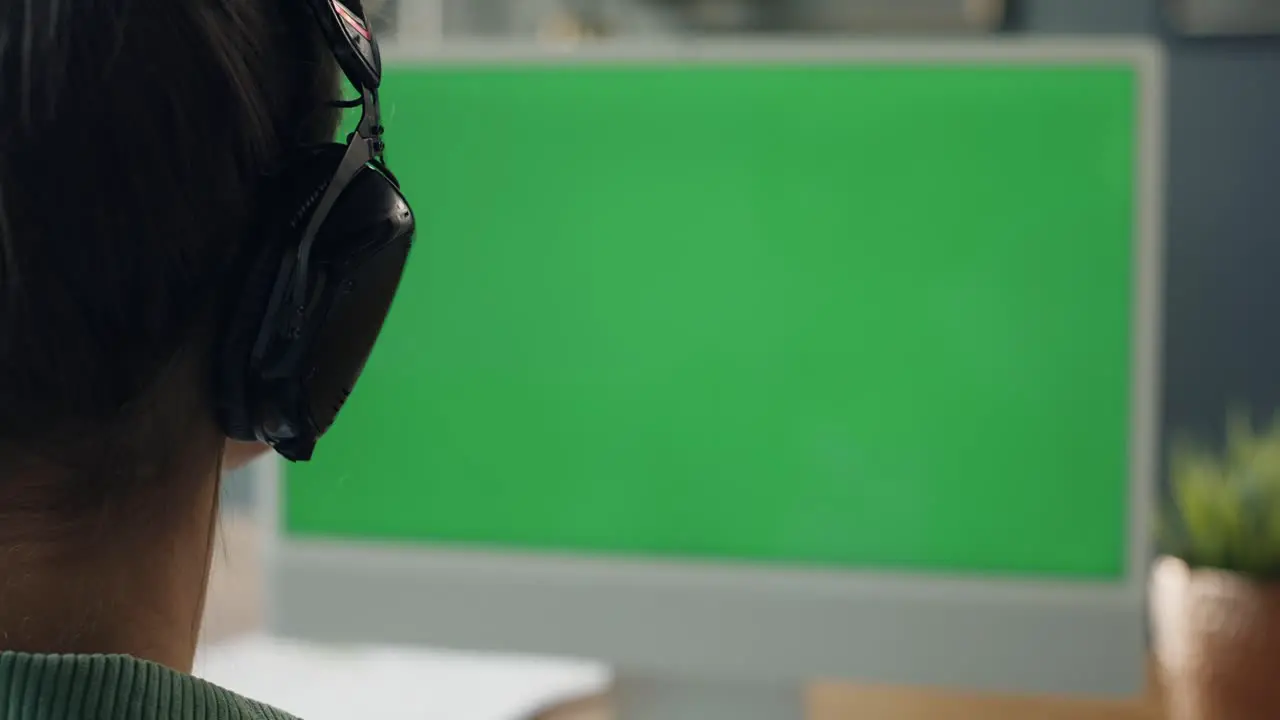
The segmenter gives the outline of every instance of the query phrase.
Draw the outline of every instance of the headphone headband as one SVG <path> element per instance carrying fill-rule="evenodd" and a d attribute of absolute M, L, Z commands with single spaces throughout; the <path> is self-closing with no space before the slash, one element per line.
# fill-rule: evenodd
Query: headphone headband
<path fill-rule="evenodd" d="M 382 66 L 379 47 L 370 28 L 360 0 L 349 0 L 347 5 L 340 0 L 307 0 L 339 65 L 351 84 L 361 91 L 377 91 L 381 84 Z"/>
<path fill-rule="evenodd" d="M 347 148 L 327 187 L 318 202 L 303 233 L 298 252 L 298 271 L 294 276 L 293 299 L 298 307 L 305 303 L 309 259 L 316 236 L 337 199 L 356 175 L 372 160 L 381 163 L 384 149 L 378 94 L 382 69 L 379 46 L 367 22 L 360 0 L 349 0 L 351 7 L 338 0 L 307 0 L 336 61 L 348 80 L 361 94 L 361 117 L 355 131 L 348 136 Z"/>

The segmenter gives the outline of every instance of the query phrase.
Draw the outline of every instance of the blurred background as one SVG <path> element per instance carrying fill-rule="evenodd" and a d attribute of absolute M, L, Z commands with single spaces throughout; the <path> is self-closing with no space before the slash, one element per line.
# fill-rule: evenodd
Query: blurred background
<path fill-rule="evenodd" d="M 1151 662 L 1138 671 L 1146 684 L 1124 698 L 1090 698 L 1087 679 L 1075 678 L 1045 692 L 1028 692 L 1012 679 L 1007 692 L 987 687 L 934 687 L 923 670 L 914 683 L 908 655 L 882 678 L 842 677 L 814 684 L 805 697 L 808 716 L 826 718 L 1272 718 L 1280 702 L 1235 666 L 1280 670 L 1280 603 L 1269 599 L 1270 581 L 1280 566 L 1280 468 L 1274 465 L 1276 434 L 1268 423 L 1280 402 L 1280 326 L 1269 320 L 1278 303 L 1273 278 L 1280 265 L 1280 131 L 1280 3 L 1253 0 L 366 0 L 366 10 L 382 40 L 389 67 L 430 66 L 462 47 L 473 65 L 509 50 L 549 54 L 572 66 L 574 52 L 649 47 L 656 53 L 708 43 L 760 42 L 789 47 L 847 48 L 947 44 L 1069 43 L 1073 48 L 1155 47 L 1162 71 L 1142 80 L 1158 100 L 1157 118 L 1135 118 L 1135 134 L 1153 134 L 1156 174 L 1123 190 L 1133 205 L 1135 249 L 1144 230 L 1158 235 L 1157 364 L 1149 378 L 1154 389 L 1150 480 L 1156 497 L 1128 505 L 1128 512 L 1143 513 L 1141 547 L 1127 547 L 1126 579 L 1144 590 L 1133 608 L 1144 628 L 1153 619 Z M 324 536 L 324 509 L 345 502 L 333 494 L 351 474 L 350 453 L 313 476 L 331 493 L 322 500 L 280 493 L 273 462 L 227 477 L 223 536 L 210 605 L 203 670 L 209 677 L 315 720 L 382 693 L 388 717 L 454 718 L 609 717 L 614 659 L 550 660 L 562 650 L 518 636 L 507 649 L 496 636 L 432 645 L 413 638 L 394 649 L 366 623 L 314 638 L 287 619 L 330 604 L 299 602 L 297 590 L 276 597 L 272 548 L 291 532 Z M 408 129 L 394 118 L 453 99 L 483 103 L 505 91 L 500 82 L 434 86 L 396 79 L 388 90 L 394 137 L 435 132 L 430 109 Z M 1193 620 L 1187 606 L 1215 593 L 1265 610 L 1246 648 L 1226 648 Z M 457 199 L 425 173 L 411 170 L 434 194 L 412 197 L 432 243 L 459 224 L 432 224 L 431 214 Z M 413 148 L 448 166 L 451 142 L 491 161 L 476 145 L 493 139 L 479 134 L 440 138 Z M 378 417 L 400 416 L 372 402 L 343 419 L 372 437 Z M 409 678 L 434 700 L 404 699 L 382 690 L 388 677 Z M 1144 229 L 1137 208 L 1146 193 L 1158 197 L 1158 221 Z M 1108 291 L 1105 279 L 1072 277 L 1081 298 Z M 431 530 L 399 530 L 377 540 L 414 544 Z M 1151 585 L 1162 597 L 1147 597 L 1147 566 L 1133 567 L 1133 558 L 1159 558 Z M 787 153 L 788 136 L 735 153 Z M 1231 678 L 1210 683 L 1186 668 L 1207 666 Z M 969 650 L 941 645 L 935 652 L 961 664 Z M 545 128 L 534 120 L 523 143 L 536 147 Z M 1092 106 L 1073 107 L 1086 122 L 1106 113 Z M 395 105 L 406 93 L 432 90 L 438 95 Z M 420 247 L 415 263 L 450 257 Z M 628 717 L 661 716 L 641 701 Z M 406 281 L 426 283 L 437 275 L 417 269 Z M 317 609 L 306 622 L 343 622 Z M 1136 305 L 1140 287 L 1115 284 Z M 448 115 L 441 125 L 466 132 L 467 125 Z M 411 335 L 416 326 L 406 320 L 388 330 Z M 350 536 L 350 528 L 335 520 L 330 536 Z M 1055 398 L 1053 389 L 1028 386 L 1025 392 Z M 1045 127 L 1043 142 L 1052 147 L 1058 126 Z M 1079 460 L 1067 452 L 1049 456 L 1061 464 Z M 1178 639 L 1162 657 L 1162 636 Z M 1043 661 L 1029 646 L 1024 664 Z M 912 199 L 929 213 L 930 197 Z M 495 180 L 494 203 L 506 197 Z M 479 222 L 480 234 L 502 230 Z M 308 509 L 289 515 L 290 501 Z M 1063 171 L 1045 163 L 1045 177 Z M 1064 534 L 1063 545 L 1086 543 Z M 438 472 L 419 481 L 444 482 Z M 426 579 L 423 592 L 442 591 Z M 1217 568 L 1214 576 L 1187 568 Z M 998 102 L 980 112 L 1002 113 Z M 819 113 L 823 105 L 792 110 Z"/>

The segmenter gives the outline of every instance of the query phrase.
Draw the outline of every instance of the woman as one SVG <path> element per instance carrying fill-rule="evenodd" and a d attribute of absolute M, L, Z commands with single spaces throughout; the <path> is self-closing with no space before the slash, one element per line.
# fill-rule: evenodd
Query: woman
<path fill-rule="evenodd" d="M 0 652 L 0 720 L 275 719 L 287 716 L 190 677 L 210 565 L 220 473 L 265 449 L 261 445 L 231 442 L 219 418 L 215 373 L 227 310 L 245 290 L 236 270 L 262 240 L 256 233 L 263 189 L 298 148 L 329 141 L 337 130 L 338 75 L 332 42 L 317 22 L 316 5 L 303 0 L 0 0 Z"/>

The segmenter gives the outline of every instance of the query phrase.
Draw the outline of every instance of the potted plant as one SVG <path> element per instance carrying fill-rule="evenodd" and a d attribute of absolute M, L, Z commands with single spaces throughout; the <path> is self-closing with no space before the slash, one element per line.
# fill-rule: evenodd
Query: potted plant
<path fill-rule="evenodd" d="M 1280 422 L 1274 421 L 1260 433 L 1245 414 L 1229 417 L 1224 446 L 1219 450 L 1188 442 L 1176 442 L 1170 459 L 1170 501 L 1160 520 L 1162 555 L 1154 569 L 1150 591 L 1153 643 L 1160 670 L 1169 717 L 1175 720 L 1260 720 L 1280 717 L 1280 575 Z"/>

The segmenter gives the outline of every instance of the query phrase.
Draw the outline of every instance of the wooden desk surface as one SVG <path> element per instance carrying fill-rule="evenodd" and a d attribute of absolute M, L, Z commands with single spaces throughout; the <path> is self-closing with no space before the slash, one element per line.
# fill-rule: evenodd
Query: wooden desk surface
<path fill-rule="evenodd" d="M 810 720 L 1161 720 L 1165 718 L 1159 698 L 1158 684 L 1153 671 L 1147 695 L 1143 698 L 1127 701 L 1104 702 L 1045 698 L 1022 698 L 968 695 L 937 691 L 891 688 L 872 688 L 836 683 L 815 684 L 810 691 L 808 699 Z M 568 703 L 545 713 L 535 720 L 612 720 L 607 697 L 591 697 Z"/>

